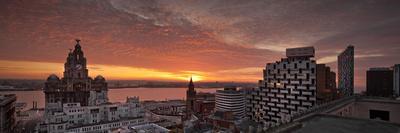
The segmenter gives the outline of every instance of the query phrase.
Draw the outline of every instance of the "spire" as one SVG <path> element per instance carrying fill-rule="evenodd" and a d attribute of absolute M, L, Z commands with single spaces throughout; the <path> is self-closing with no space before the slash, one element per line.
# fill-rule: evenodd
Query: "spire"
<path fill-rule="evenodd" d="M 194 85 L 193 82 L 192 77 L 190 77 L 190 79 L 189 86 Z"/>
<path fill-rule="evenodd" d="M 191 76 L 190 81 L 188 86 L 190 91 L 192 88 L 194 91 L 194 84 Z"/>

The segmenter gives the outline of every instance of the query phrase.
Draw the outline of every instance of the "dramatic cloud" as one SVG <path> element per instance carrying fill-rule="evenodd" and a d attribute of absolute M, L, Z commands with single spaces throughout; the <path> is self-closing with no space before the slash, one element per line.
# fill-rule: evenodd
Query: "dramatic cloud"
<path fill-rule="evenodd" d="M 365 85 L 365 72 L 369 67 L 382 66 L 389 66 L 398 63 L 400 46 L 400 1 L 388 0 L 330 0 L 326 1 L 314 0 L 301 1 L 281 0 L 181 0 L 111 0 L 107 1 L 87 0 L 83 1 L 75 0 L 2 0 L 0 4 L 0 43 L 1 77 L 6 78 L 12 76 L 11 69 L 29 69 L 29 65 L 25 66 L 11 67 L 5 61 L 60 63 L 64 61 L 69 48 L 73 47 L 75 38 L 80 38 L 89 63 L 93 65 L 91 70 L 101 73 L 109 73 L 98 65 L 125 67 L 132 72 L 144 69 L 154 72 L 161 72 L 165 75 L 172 75 L 171 79 L 178 79 L 194 73 L 204 80 L 245 81 L 255 82 L 262 77 L 262 69 L 266 63 L 278 60 L 284 56 L 284 50 L 289 47 L 312 46 L 316 47 L 316 58 L 319 63 L 326 63 L 336 71 L 336 56 L 348 45 L 354 45 L 356 50 L 356 86 L 360 91 Z M 145 78 L 143 73 L 130 73 L 127 77 L 108 74 L 111 78 Z M 24 77 L 24 74 L 18 74 L 11 77 Z M 165 79 L 160 76 L 154 78 Z"/>

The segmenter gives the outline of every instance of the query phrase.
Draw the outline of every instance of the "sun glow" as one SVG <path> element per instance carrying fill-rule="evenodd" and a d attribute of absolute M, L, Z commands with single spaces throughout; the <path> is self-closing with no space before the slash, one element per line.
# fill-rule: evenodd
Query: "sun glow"
<path fill-rule="evenodd" d="M 90 76 L 94 77 L 97 75 L 102 75 L 108 79 L 119 80 L 130 80 L 134 79 L 145 80 L 170 80 L 187 81 L 191 76 L 193 79 L 193 81 L 202 81 L 205 77 L 203 72 L 193 71 L 189 71 L 169 72 L 153 69 L 124 66 L 108 65 L 94 64 L 88 66 Z M 0 60 L 1 69 L 0 70 L 0 78 L 22 78 L 27 79 L 31 78 L 36 79 L 46 79 L 48 75 L 53 74 L 53 73 L 62 78 L 63 67 L 62 63 L 41 62 L 25 61 L 12 61 Z"/>

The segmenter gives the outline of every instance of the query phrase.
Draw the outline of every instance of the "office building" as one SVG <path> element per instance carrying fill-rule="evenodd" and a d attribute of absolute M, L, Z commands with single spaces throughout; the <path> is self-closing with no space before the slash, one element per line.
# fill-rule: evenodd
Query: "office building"
<path fill-rule="evenodd" d="M 336 80 L 336 75 L 335 73 L 331 71 L 330 67 L 329 67 L 324 64 L 317 64 L 317 80 L 316 78 L 317 84 L 316 82 L 317 88 L 317 100 L 319 103 L 328 102 L 335 99 L 337 97 Z"/>
<path fill-rule="evenodd" d="M 389 68 L 370 68 L 367 72 L 367 95 L 370 96 L 389 97 L 393 96 L 393 70 L 392 70 Z"/>
<path fill-rule="evenodd" d="M 66 63 L 64 65 L 65 70 L 63 78 L 59 78 L 53 74 L 48 77 L 44 87 L 45 99 L 45 109 L 44 120 L 37 125 L 38 132 L 49 132 L 53 133 L 70 132 L 108 132 L 114 129 L 124 126 L 141 124 L 145 123 L 144 118 L 144 112 L 140 105 L 138 97 L 128 97 L 125 103 L 112 103 L 108 102 L 108 90 L 107 83 L 104 77 L 100 76 L 97 76 L 93 79 L 88 76 L 88 71 L 86 61 L 79 41 L 78 39 L 74 50 L 69 52 Z"/>
<path fill-rule="evenodd" d="M 316 104 L 316 86 L 316 62 L 313 57 L 315 52 L 313 47 L 304 47 L 302 48 L 297 48 L 287 49 L 286 52 L 287 58 L 282 58 L 281 60 L 274 63 L 268 63 L 264 71 L 264 79 L 259 82 L 259 87 L 254 90 L 251 95 L 247 96 L 248 103 L 246 106 L 247 117 L 252 120 L 268 125 L 276 123 L 280 121 L 290 119 L 290 115 L 302 110 L 306 110 Z"/>
<path fill-rule="evenodd" d="M 400 97 L 400 64 L 395 64 L 393 67 L 393 87 L 394 91 L 393 89 L 394 96 L 398 97 L 399 95 Z"/>
<path fill-rule="evenodd" d="M 6 95 L 1 94 L 0 97 L 0 132 L 3 133 L 13 133 L 13 129 L 15 128 L 16 124 L 16 119 L 15 112 L 16 108 L 15 107 L 16 99 L 17 99 L 15 94 L 4 94 Z"/>
<path fill-rule="evenodd" d="M 354 94 L 354 46 L 350 45 L 338 56 L 338 80 L 339 78 L 338 84 L 338 88 L 340 93 L 345 96 L 349 96 Z"/>
<path fill-rule="evenodd" d="M 240 119 L 244 117 L 245 113 L 245 96 L 244 92 L 236 89 L 236 87 L 227 87 L 229 88 L 224 88 L 224 90 L 217 90 L 215 94 L 215 110 L 218 111 L 232 111 L 232 112 L 234 116 L 235 117 Z"/>
<path fill-rule="evenodd" d="M 62 106 L 65 103 L 80 103 L 81 106 L 90 106 L 102 104 L 107 103 L 108 101 L 107 93 L 108 91 L 107 83 L 104 77 L 100 76 L 101 75 L 97 76 L 93 79 L 88 75 L 87 62 L 81 47 L 80 44 L 80 40 L 76 40 L 77 43 L 74 50 L 69 52 L 67 59 L 64 65 L 64 70 L 63 77 L 61 78 L 54 74 L 50 75 L 47 79 L 45 83 L 44 89 L 45 97 L 45 114 L 53 114 L 53 112 L 57 112 L 62 111 Z"/>

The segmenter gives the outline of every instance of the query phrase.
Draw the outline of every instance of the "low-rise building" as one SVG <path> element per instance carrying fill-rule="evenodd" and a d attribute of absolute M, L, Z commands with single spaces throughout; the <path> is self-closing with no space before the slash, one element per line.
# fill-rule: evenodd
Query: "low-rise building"
<path fill-rule="evenodd" d="M 53 133 L 62 132 L 104 132 L 124 126 L 141 124 L 145 123 L 144 118 L 144 112 L 141 107 L 139 101 L 139 97 L 128 97 L 126 103 L 112 103 L 103 104 L 95 106 L 81 106 L 80 103 L 67 103 L 63 104 L 63 110 L 60 112 L 54 112 L 53 114 L 49 114 L 45 117 L 45 121 L 39 125 L 39 132 L 55 132 Z"/>
<path fill-rule="evenodd" d="M 0 95 L 0 132 L 3 133 L 12 133 L 14 128 L 15 128 L 16 123 L 15 110 L 15 103 L 17 98 L 15 94 L 8 94 L 4 95 Z"/>

